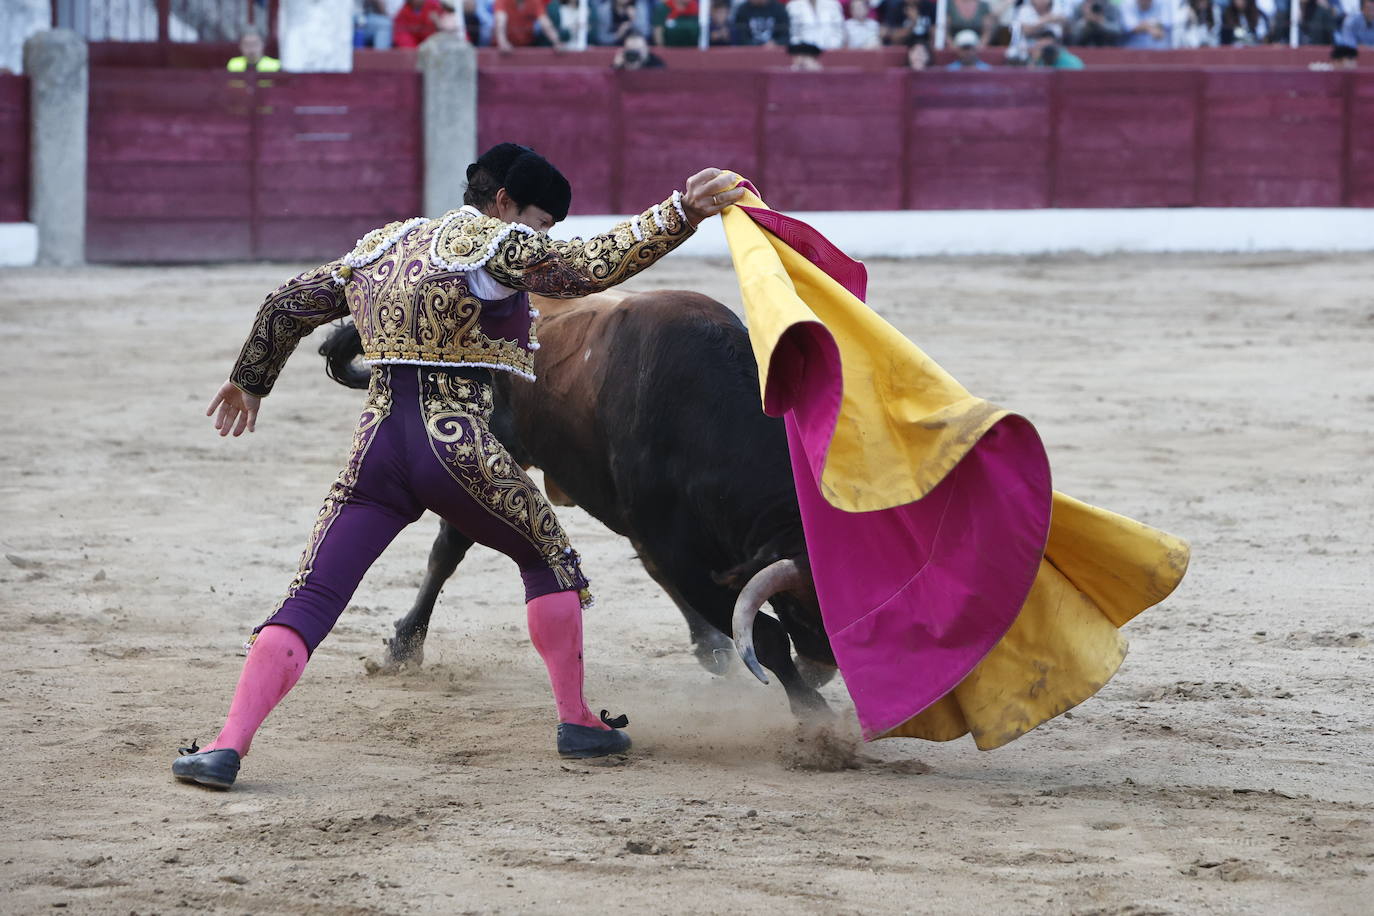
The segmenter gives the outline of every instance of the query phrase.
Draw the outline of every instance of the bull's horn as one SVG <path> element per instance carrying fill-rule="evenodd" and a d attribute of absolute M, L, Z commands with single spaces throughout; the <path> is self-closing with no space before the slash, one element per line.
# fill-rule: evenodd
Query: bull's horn
<path fill-rule="evenodd" d="M 735 604 L 732 623 L 732 634 L 740 657 L 749 670 L 764 684 L 768 684 L 769 680 L 756 655 L 753 642 L 753 624 L 761 606 L 775 594 L 807 583 L 806 575 L 793 559 L 784 559 L 776 561 L 757 572 L 743 588 Z"/>

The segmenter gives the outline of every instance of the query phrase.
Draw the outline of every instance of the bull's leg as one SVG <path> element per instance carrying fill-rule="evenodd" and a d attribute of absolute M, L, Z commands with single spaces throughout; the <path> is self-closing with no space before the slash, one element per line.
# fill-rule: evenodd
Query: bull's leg
<path fill-rule="evenodd" d="M 760 663 L 775 674 L 785 690 L 793 714 L 801 721 L 814 721 L 833 717 L 833 712 L 818 691 L 808 683 L 798 670 L 792 656 L 790 639 L 780 623 L 770 616 L 761 613 L 755 620 L 755 648 Z"/>
<path fill-rule="evenodd" d="M 831 717 L 833 713 L 820 693 L 802 678 L 793 660 L 790 639 L 781 624 L 770 616 L 761 613 L 756 619 L 754 632 L 756 653 L 761 664 L 774 673 L 784 688 L 794 715 L 805 721 Z M 715 628 L 724 634 L 730 623 L 737 594 L 711 580 L 708 572 L 679 561 L 683 551 L 659 550 L 647 545 L 640 557 L 664 558 L 662 562 L 654 562 L 662 578 L 654 576 L 670 594 L 679 593 L 685 602 L 707 621 L 719 621 L 725 626 Z M 729 641 L 730 649 L 734 651 L 733 641 Z M 650 568 L 650 561 L 646 560 L 646 568 Z"/>
<path fill-rule="evenodd" d="M 387 667 L 418 666 L 423 662 L 423 648 L 431 616 L 442 588 L 474 542 L 443 520 L 429 556 L 426 574 L 412 609 L 395 623 L 395 636 L 387 641 Z"/>
<path fill-rule="evenodd" d="M 735 654 L 732 640 L 729 636 L 708 622 L 704 616 L 693 607 L 638 544 L 633 544 L 646 571 L 674 602 L 687 624 L 695 656 L 701 666 L 714 675 L 724 675 L 729 669 Z"/>

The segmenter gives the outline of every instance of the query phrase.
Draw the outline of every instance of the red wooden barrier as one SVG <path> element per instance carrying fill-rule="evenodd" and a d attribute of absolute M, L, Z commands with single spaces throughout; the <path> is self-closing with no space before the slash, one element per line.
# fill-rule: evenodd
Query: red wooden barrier
<path fill-rule="evenodd" d="M 27 78 L 11 74 L 0 75 L 0 222 L 22 222 L 28 219 L 29 163 L 29 88 Z"/>
<path fill-rule="evenodd" d="M 653 203 L 705 164 L 736 169 L 754 179 L 773 205 L 786 210 L 1185 206 L 1374 206 L 1374 74 L 1263 70 L 1090 70 L 1086 72 L 838 70 L 809 74 L 775 70 L 622 73 L 573 68 L 484 70 L 479 76 L 479 147 L 507 139 L 535 146 L 563 168 L 574 186 L 573 213 L 631 212 Z M 421 211 L 419 77 L 414 72 L 230 77 L 217 72 L 95 68 L 92 83 L 88 255 L 94 260 L 310 259 L 341 254 L 363 230 Z M 14 81 L 0 81 L 0 104 L 14 93 Z"/>
<path fill-rule="evenodd" d="M 1144 72 L 1118 71 L 1068 72 L 1055 76 L 1055 151 L 1051 203 L 1059 207 L 1107 207 L 1184 206 L 1194 200 L 1196 127 L 1198 118 L 1196 73 L 1159 70 Z"/>
<path fill-rule="evenodd" d="M 234 76 L 220 72 L 96 68 L 92 70 L 88 157 L 87 257 L 96 261 L 196 261 L 310 258 L 343 253 L 364 232 L 387 221 L 414 215 L 420 208 L 419 84 L 415 74 L 373 74 L 364 82 L 347 75 Z"/>
<path fill-rule="evenodd" d="M 1201 144 L 1202 175 L 1195 203 L 1202 206 L 1340 206 L 1343 199 L 1343 166 L 1346 75 L 1332 72 L 1215 71 L 1203 73 L 1204 138 Z"/>
<path fill-rule="evenodd" d="M 994 73 L 929 72 L 909 77 L 907 113 L 908 151 L 906 156 L 907 206 L 912 209 L 1043 208 L 1051 203 L 1047 179 L 1051 157 L 1052 122 L 1050 113 L 1051 75 L 1047 73 Z"/>
<path fill-rule="evenodd" d="M 1374 73 L 1353 73 L 1346 75 L 1349 82 L 1345 120 L 1345 166 L 1344 181 L 1346 194 L 1344 204 L 1357 207 L 1374 207 Z"/>

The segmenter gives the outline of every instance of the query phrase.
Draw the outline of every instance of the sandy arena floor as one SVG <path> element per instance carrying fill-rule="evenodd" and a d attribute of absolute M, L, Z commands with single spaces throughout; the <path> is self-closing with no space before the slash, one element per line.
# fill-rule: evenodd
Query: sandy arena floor
<path fill-rule="evenodd" d="M 631 714 L 635 753 L 611 767 L 560 762 L 552 752 L 552 709 L 544 673 L 526 638 L 518 578 L 504 557 L 476 551 L 443 596 L 422 673 L 368 677 L 364 668 L 414 594 L 436 522 L 413 525 L 375 567 L 296 691 L 266 725 L 234 791 L 224 794 L 176 784 L 168 769 L 178 744 L 214 736 L 242 661 L 241 642 L 286 588 L 319 502 L 344 456 L 361 396 L 328 382 L 310 341 L 298 351 L 250 438 L 218 440 L 202 410 L 231 364 L 263 293 L 294 271 L 291 266 L 0 271 L 0 375 L 7 412 L 0 421 L 0 675 L 0 911 L 302 913 L 686 912 L 1191 914 L 1196 913 L 1365 913 L 1374 887 L 1374 560 L 1374 280 L 1360 259 L 1264 256 L 894 262 L 871 264 L 874 305 L 975 392 L 1028 414 L 1046 439 L 1060 489 L 1192 539 L 1193 569 L 1175 597 L 1128 626 L 1132 656 L 1098 697 L 1004 749 L 981 754 L 969 743 L 878 742 L 850 754 L 818 753 L 796 739 L 780 687 L 764 688 L 741 671 L 714 680 L 695 664 L 678 614 L 633 559 L 630 547 L 576 509 L 561 512 L 600 594 L 588 618 L 589 700 Z M 728 264 L 669 259 L 633 285 L 692 288 L 738 303 Z"/>

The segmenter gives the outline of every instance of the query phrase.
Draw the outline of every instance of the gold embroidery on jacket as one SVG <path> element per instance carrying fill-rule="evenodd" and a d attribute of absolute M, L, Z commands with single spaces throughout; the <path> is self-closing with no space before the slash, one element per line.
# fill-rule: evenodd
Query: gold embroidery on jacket
<path fill-rule="evenodd" d="M 573 298 L 599 292 L 622 282 L 652 264 L 682 243 L 693 231 L 673 207 L 671 199 L 658 206 L 659 220 L 654 219 L 655 208 L 651 208 L 633 219 L 616 225 L 609 232 L 584 240 L 556 241 L 543 234 L 528 235 L 516 233 L 509 235 L 485 264 L 487 271 L 501 284 L 555 298 Z"/>
<path fill-rule="evenodd" d="M 372 378 L 347 461 L 330 489 L 318 514 L 297 571 L 277 609 L 278 610 L 304 586 L 311 573 L 320 548 L 331 527 L 353 494 L 364 459 L 380 424 L 391 413 L 392 397 L 385 371 L 379 368 L 373 368 Z"/>
<path fill-rule="evenodd" d="M 572 548 L 549 502 L 487 427 L 493 405 L 491 387 L 443 372 L 421 372 L 420 406 L 433 452 L 453 480 L 489 513 L 516 531 L 538 551 L 548 565 L 562 590 L 585 589 L 587 583 L 580 570 L 580 558 Z"/>
<path fill-rule="evenodd" d="M 289 281 L 268 296 L 259 310 L 249 336 L 230 375 L 230 380 L 244 391 L 257 396 L 266 396 L 271 390 L 285 363 L 301 339 L 317 327 L 347 315 L 342 289 L 333 276 L 342 263 L 335 261 L 306 272 Z"/>

